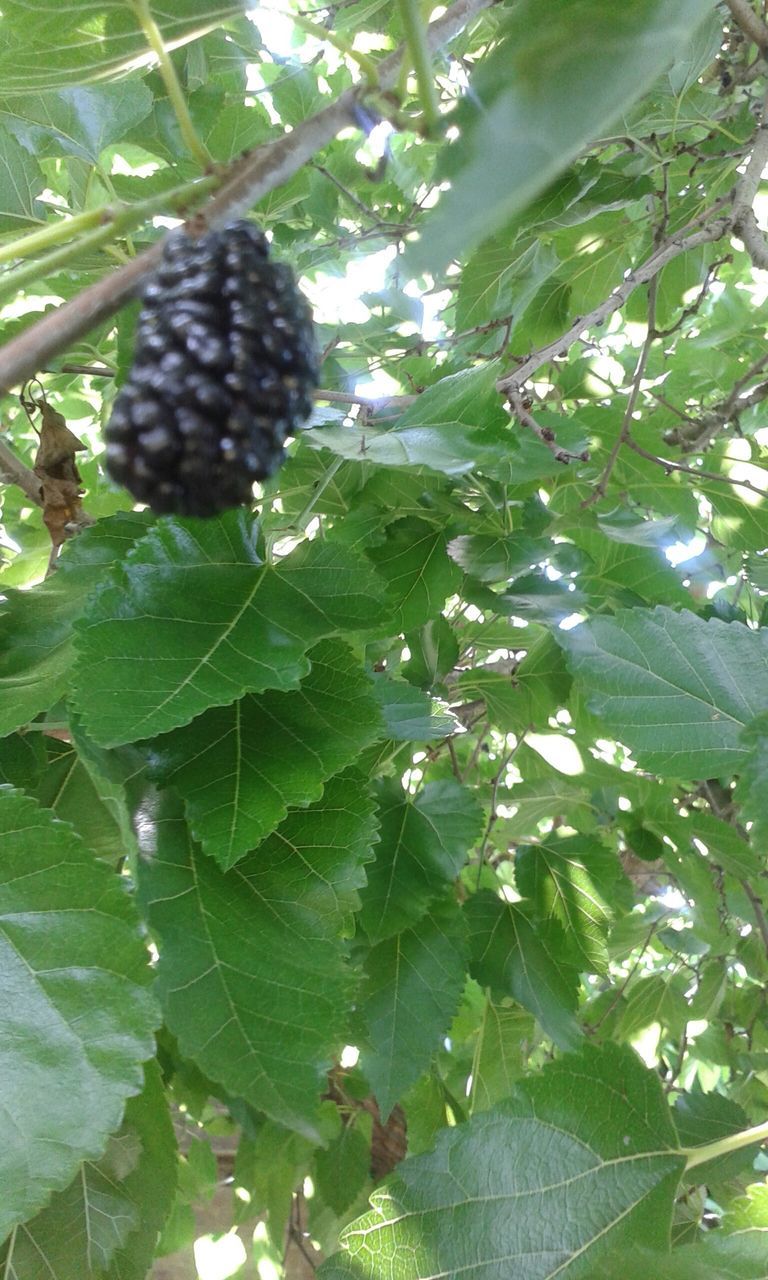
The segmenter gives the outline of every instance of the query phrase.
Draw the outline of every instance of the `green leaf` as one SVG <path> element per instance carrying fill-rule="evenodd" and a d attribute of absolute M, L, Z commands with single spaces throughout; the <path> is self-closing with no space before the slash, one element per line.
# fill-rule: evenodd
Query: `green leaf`
<path fill-rule="evenodd" d="M 128 851 L 123 830 L 111 809 L 104 803 L 89 772 L 81 760 L 74 744 L 48 738 L 48 767 L 34 794 L 41 805 L 51 809 L 59 819 L 70 824 L 81 837 L 88 848 L 98 857 L 115 859 Z"/>
<path fill-rule="evenodd" d="M 496 582 L 514 579 L 548 558 L 553 548 L 550 538 L 536 539 L 522 533 L 514 533 L 504 537 L 494 537 L 490 535 L 464 535 L 453 539 L 448 548 L 450 556 L 466 571 L 483 582 Z"/>
<path fill-rule="evenodd" d="M 737 622 L 729 625 L 712 618 L 705 621 L 692 614 L 659 607 L 653 610 L 621 610 L 612 618 L 596 618 L 568 632 L 560 639 L 569 654 L 571 669 L 587 693 L 589 707 L 621 741 L 630 747 L 642 766 L 678 777 L 710 777 L 739 769 L 747 754 L 740 737 L 743 728 L 768 702 L 768 642 L 763 632 L 753 632 Z"/>
<path fill-rule="evenodd" d="M 44 176 L 37 161 L 13 136 L 5 127 L 0 126 L 0 208 L 0 233 L 26 229 L 29 223 L 43 222 L 45 217 L 45 207 L 36 200 L 46 185 Z"/>
<path fill-rule="evenodd" d="M 583 789 L 561 777 L 557 776 L 534 781 L 519 783 L 510 789 L 504 797 L 505 806 L 515 810 L 512 816 L 503 819 L 499 825 L 504 837 L 510 842 L 539 836 L 539 824 L 557 816 L 566 817 L 569 825 L 580 830 L 588 829 L 590 822 L 590 805 L 588 797 Z"/>
<path fill-rule="evenodd" d="M 751 834 L 757 848 L 765 848 L 768 840 L 768 713 L 764 712 L 749 723 L 743 735 L 742 742 L 747 753 L 740 769 L 740 776 L 737 782 L 735 795 L 745 817 L 753 823 Z"/>
<path fill-rule="evenodd" d="M 429 783 L 415 798 L 408 797 L 396 781 L 382 781 L 378 788 L 381 828 L 373 864 L 368 869 L 368 883 L 362 894 L 361 925 L 373 945 L 414 925 L 428 910 L 431 902 L 456 878 L 482 828 L 482 813 L 471 791 L 450 780 Z"/>
<path fill-rule="evenodd" d="M 169 1028 L 177 1037 L 182 1051 L 229 1091 L 278 1121 L 316 1140 L 317 1112 L 322 1083 L 342 1031 L 352 984 L 340 932 L 363 879 L 362 864 L 368 857 L 374 832 L 372 804 L 355 774 L 341 774 L 327 783 L 322 800 L 304 810 L 293 811 L 272 836 L 234 869 L 225 873 L 192 842 L 170 793 L 160 808 L 157 855 L 139 865 L 139 887 L 160 952 L 158 985 Z"/>
<path fill-rule="evenodd" d="M 121 76 L 135 65 L 137 59 L 146 55 L 146 38 L 140 28 L 132 7 L 119 0 L 94 0 L 85 11 L 73 3 L 64 8 L 54 0 L 36 0 L 32 7 L 24 0 L 5 0 L 0 41 L 0 82 L 5 95 L 41 91 L 67 84 Z M 164 9 L 153 4 L 153 15 L 169 46 L 182 45 L 225 20 L 241 14 L 244 6 L 231 0 L 176 0 Z"/>
<path fill-rule="evenodd" d="M 65 1191 L 55 1193 L 42 1213 L 17 1228 L 1 1255 L 4 1276 L 11 1280 L 30 1280 L 38 1276 L 56 1280 L 80 1280 L 94 1272 L 111 1280 L 142 1280 L 152 1258 L 159 1230 L 172 1202 L 176 1176 L 176 1142 L 157 1064 L 152 1062 L 145 1066 L 145 1087 L 140 1095 L 128 1099 L 124 1120 L 119 1132 L 110 1138 L 105 1154 L 97 1163 L 85 1162 Z"/>
<path fill-rule="evenodd" d="M 654 1023 L 658 1023 L 672 1034 L 681 1033 L 684 1028 L 688 1012 L 684 994 L 685 984 L 677 977 L 671 981 L 667 975 L 653 974 L 636 982 L 629 988 L 618 1031 L 620 1038 L 629 1040 Z"/>
<path fill-rule="evenodd" d="M 74 657 L 72 628 L 88 594 L 97 584 L 108 567 L 123 556 L 146 530 L 149 517 L 136 513 L 123 513 L 109 518 L 86 530 L 65 545 L 55 573 L 29 591 L 8 591 L 0 622 L 0 707 L 0 736 L 32 720 L 39 712 L 50 707 L 66 690 Z"/>
<path fill-rule="evenodd" d="M 508 615 L 541 622 L 550 626 L 559 626 L 564 619 L 584 607 L 586 599 L 579 587 L 566 578 L 550 579 L 543 570 L 539 570 L 515 579 L 512 585 L 488 601 L 488 607 Z"/>
<path fill-rule="evenodd" d="M 473 1111 L 486 1110 L 511 1094 L 516 1080 L 523 1074 L 525 1063 L 525 1047 L 534 1040 L 534 1021 L 529 1013 L 516 1006 L 509 1006 L 494 999 L 486 993 L 472 1065 L 472 1078 L 471 1095 Z"/>
<path fill-rule="evenodd" d="M 707 1145 L 749 1128 L 751 1122 L 745 1111 L 734 1101 L 717 1093 L 684 1093 L 675 1098 L 674 1119 L 681 1145 L 687 1147 Z M 697 1183 L 721 1183 L 731 1180 L 752 1169 L 759 1148 L 758 1144 L 752 1147 L 745 1147 L 697 1166 L 693 1175 Z"/>
<path fill-rule="evenodd" d="M 358 1197 L 370 1175 L 372 1117 L 364 1111 L 356 1111 L 351 1121 L 343 1126 L 338 1136 L 326 1149 L 318 1151 L 315 1160 L 316 1182 L 317 1189 L 322 1198 L 338 1216 L 342 1216 Z"/>
<path fill-rule="evenodd" d="M 438 618 L 430 620 L 417 631 L 408 633 L 405 638 L 411 655 L 401 668 L 402 674 L 410 683 L 426 688 L 431 688 L 455 667 L 459 654 L 459 646 L 454 632 L 447 620 L 441 614 Z"/>
<path fill-rule="evenodd" d="M 473 896 L 465 905 L 470 937 L 471 972 L 478 982 L 514 999 L 536 1017 L 544 1030 L 560 1048 L 569 1049 L 578 1044 L 581 1032 L 574 1016 L 577 1007 L 578 975 L 568 960 L 564 938 L 556 927 L 537 928 L 520 905 L 504 901 L 488 890 Z"/>
<path fill-rule="evenodd" d="M 458 727 L 458 720 L 420 690 L 401 680 L 390 679 L 378 674 L 374 683 L 374 692 L 380 706 L 386 728 L 387 737 L 396 741 L 429 741 L 452 734 Z"/>
<path fill-rule="evenodd" d="M 691 820 L 691 835 L 698 845 L 704 845 L 710 858 L 727 872 L 739 878 L 757 876 L 762 873 L 762 865 L 756 848 L 740 834 L 736 827 L 709 813 L 696 811 Z M 742 781 L 745 774 L 742 770 Z"/>
<path fill-rule="evenodd" d="M 487 239 L 469 260 L 462 274 L 457 299 L 456 327 L 461 332 L 512 313 L 521 318 L 529 304 L 549 277 L 560 266 L 560 260 L 550 245 L 537 241 L 518 250 L 502 235 Z"/>
<path fill-rule="evenodd" d="M 613 1247 L 630 1253 L 639 1245 L 666 1248 L 676 1185 L 683 1166 L 659 1080 L 628 1051 L 612 1046 L 600 1050 L 591 1047 L 549 1065 L 536 1077 L 519 1084 L 512 1099 L 438 1136 L 434 1152 L 406 1160 L 389 1186 L 373 1193 L 371 1211 L 344 1230 L 341 1240 L 346 1253 L 334 1255 L 319 1271 L 320 1280 L 377 1280 L 384 1273 L 410 1280 L 438 1276 L 466 1276 L 528 1280 L 594 1275 L 594 1264 Z"/>
<path fill-rule="evenodd" d="M 270 87 L 270 92 L 276 109 L 284 122 L 294 126 L 316 112 L 323 103 L 323 98 L 319 91 L 316 77 L 305 67 L 300 64 L 287 63 Z"/>
<path fill-rule="evenodd" d="M 712 8 L 712 0 L 641 0 L 618 11 L 611 0 L 582 0 L 564 7 L 558 0 L 526 0 L 510 15 L 497 48 L 484 58 L 458 116 L 460 135 L 451 148 L 444 173 L 451 177 L 451 188 L 423 223 L 421 240 L 411 254 L 411 269 L 435 269 L 484 240 L 533 199 L 541 190 L 648 88 L 679 51 L 686 49 L 693 29 Z"/>
<path fill-rule="evenodd" d="M 287 558 L 270 567 L 259 556 L 249 515 L 237 508 L 214 520 L 161 520 L 96 595 L 78 629 L 77 705 L 95 742 L 109 746 L 152 736 L 187 723 L 211 706 L 228 705 L 247 692 L 294 689 L 310 670 L 306 651 L 321 638 L 338 630 L 371 627 L 381 616 L 379 588 L 372 571 L 353 552 L 320 540 L 303 544 Z"/>
<path fill-rule="evenodd" d="M 125 134 L 148 115 L 152 107 L 152 94 L 144 83 L 137 81 L 124 81 L 119 85 L 105 85 L 69 88 L 34 96 L 17 96 L 10 99 L 0 96 L 0 126 L 7 128 L 28 151 L 37 156 L 71 155 L 96 164 L 102 150 L 110 144 L 122 141 Z"/>
<path fill-rule="evenodd" d="M 460 572 L 448 557 L 444 533 L 421 521 L 406 518 L 388 527 L 386 543 L 370 549 L 369 556 L 388 586 L 393 632 L 401 632 L 419 626 L 441 614 L 447 597 L 457 589 L 461 579 Z"/>
<path fill-rule="evenodd" d="M 608 964 L 606 939 L 612 913 L 590 874 L 592 858 L 606 858 L 606 851 L 578 836 L 521 848 L 516 855 L 516 882 L 520 892 L 535 902 L 536 912 L 540 919 L 555 918 L 562 927 L 575 960 L 581 970 L 605 974 Z"/>
<path fill-rule="evenodd" d="M 60 1280 L 80 1280 L 84 1276 L 105 1273 L 115 1252 L 124 1246 L 129 1235 L 139 1225 L 136 1207 L 124 1194 L 120 1181 L 110 1169 L 110 1149 L 99 1164 L 85 1163 L 74 1180 L 66 1190 L 56 1193 L 47 1208 L 29 1222 L 21 1224 L 14 1233 L 3 1258 L 4 1274 L 13 1280 L 44 1275 Z"/>
<path fill-rule="evenodd" d="M 46 765 L 46 753 L 43 735 L 37 732 L 31 732 L 26 734 L 14 734 L 0 739 L 0 783 L 5 783 L 22 789 L 34 787 Z"/>
<path fill-rule="evenodd" d="M 225 871 L 251 850 L 283 820 L 290 806 L 304 806 L 320 798 L 325 780 L 355 761 L 361 751 L 385 732 L 371 680 L 359 669 L 349 648 L 337 641 L 323 641 L 308 653 L 312 668 L 297 692 L 267 692 L 259 696 L 247 696 L 232 705 L 207 711 L 190 725 L 154 741 L 151 751 L 152 774 L 165 786 L 173 786 L 181 793 L 194 837 Z"/>
<path fill-rule="evenodd" d="M 266 1214 L 270 1237 L 276 1248 L 283 1249 L 287 1224 L 296 1187 L 309 1168 L 314 1147 L 307 1139 L 269 1120 L 263 1120 L 258 1126 L 253 1137 L 242 1137 L 239 1145 L 235 1168 L 235 1184 L 247 1190 L 253 1199 L 248 1210 Z"/>
<path fill-rule="evenodd" d="M 708 1232 L 704 1243 L 687 1245 L 668 1254 L 642 1249 L 629 1255 L 625 1250 L 617 1253 L 594 1273 L 594 1280 L 648 1280 L 649 1275 L 655 1280 L 768 1280 L 768 1264 L 766 1258 L 765 1230 L 756 1229 L 728 1237 L 718 1231 Z"/>
<path fill-rule="evenodd" d="M 157 1025 L 155 1004 L 146 987 L 151 975 L 132 905 L 119 879 L 103 864 L 95 860 L 72 830 L 28 798 L 5 787 L 0 790 L 0 826 L 3 854 L 0 876 L 0 915 L 3 920 L 2 994 L 0 1017 L 5 1138 L 0 1155 L 0 1237 L 43 1207 L 53 1191 L 63 1191 L 83 1159 L 96 1160 L 103 1152 L 108 1134 L 118 1127 L 127 1099 L 142 1088 L 141 1063 L 153 1054 L 153 1029 Z"/>
<path fill-rule="evenodd" d="M 382 1120 L 387 1118 L 395 1104 L 428 1066 L 455 1013 L 465 983 L 466 951 L 465 922 L 455 902 L 447 899 L 435 904 L 416 926 L 381 942 L 370 950 L 364 961 L 366 978 L 361 994 L 362 1012 L 368 1031 L 367 1039 L 370 1049 L 362 1052 L 361 1065 L 377 1099 Z"/>
<path fill-rule="evenodd" d="M 137 1207 L 140 1225 L 128 1238 L 126 1245 L 115 1254 L 105 1280 L 143 1280 L 151 1264 L 158 1237 L 172 1208 L 177 1176 L 176 1139 L 158 1065 L 154 1062 L 145 1065 L 145 1089 L 137 1098 L 128 1099 L 123 1129 L 127 1138 L 137 1142 L 139 1149 L 137 1163 L 128 1172 L 123 1183 L 123 1189 Z"/>
<path fill-rule="evenodd" d="M 448 376 L 425 390 L 400 418 L 396 428 L 389 430 L 367 425 L 363 429 L 345 427 L 315 428 L 304 433 L 304 438 L 314 448 L 327 448 L 341 457 L 393 467 L 426 467 L 449 476 L 463 475 L 486 460 L 496 463 L 504 460 L 513 446 L 514 438 L 508 428 L 509 420 L 494 387 L 500 371 L 495 361 Z"/>

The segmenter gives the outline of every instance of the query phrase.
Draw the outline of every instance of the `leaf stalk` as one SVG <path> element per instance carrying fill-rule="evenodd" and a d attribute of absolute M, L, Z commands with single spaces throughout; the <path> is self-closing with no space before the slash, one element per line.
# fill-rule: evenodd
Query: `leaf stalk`
<path fill-rule="evenodd" d="M 713 1159 L 761 1142 L 768 1141 L 768 1121 L 751 1128 L 741 1131 L 700 1147 L 682 1149 L 686 1158 L 686 1172 Z"/>
<path fill-rule="evenodd" d="M 161 33 L 152 15 L 148 0 L 131 0 L 137 18 L 150 46 L 158 61 L 158 67 L 181 132 L 182 137 L 191 155 L 195 157 L 203 169 L 209 168 L 213 163 L 213 158 L 197 133 L 190 115 L 184 92 L 178 78 Z"/>

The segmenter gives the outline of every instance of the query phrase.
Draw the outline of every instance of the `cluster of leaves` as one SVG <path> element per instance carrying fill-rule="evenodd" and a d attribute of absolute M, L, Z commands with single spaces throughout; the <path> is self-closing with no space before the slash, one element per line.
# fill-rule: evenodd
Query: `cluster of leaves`
<path fill-rule="evenodd" d="M 90 449 L 78 458 L 90 518 L 45 577 L 50 542 L 41 513 L 19 487 L 4 490 L 0 686 L 0 896 L 2 900 L 0 1224 L 5 1276 L 131 1280 L 195 1233 L 191 1205 L 220 1176 L 208 1144 L 223 1135 L 236 1147 L 231 1224 L 265 1224 L 274 1261 L 317 1248 L 326 1280 L 438 1276 L 765 1278 L 768 1204 L 758 1143 L 768 1101 L 768 934 L 766 884 L 768 691 L 765 329 L 750 257 L 726 231 L 709 233 L 754 145 L 764 78 L 759 54 L 725 9 L 700 1 L 517 0 L 483 12 L 435 63 L 444 105 L 471 80 L 453 113 L 454 141 L 393 132 L 379 167 L 347 131 L 254 210 L 319 305 L 325 401 L 251 511 L 205 521 L 151 518 L 104 478 L 99 430 L 130 361 L 135 308 L 124 308 L 41 372 L 46 395 Z M 149 215 L 174 212 L 175 191 L 196 179 L 167 79 L 143 66 L 145 5 L 6 2 L 0 35 L 0 263 L 0 336 L 7 341 L 163 234 Z M 237 5 L 185 0 L 154 12 L 198 137 L 219 165 L 299 124 L 352 85 L 355 65 L 338 43 L 389 51 L 402 39 L 402 10 L 364 0 L 329 9 L 332 46 L 301 29 L 280 57 Z M 334 312 L 328 298 L 368 246 L 387 251 L 387 280 Z M 28 417 L 8 400 L 5 418 L 19 458 L 34 454 Z M 514 419 L 502 390 L 526 362 L 532 371 Z M 60 241 L 64 213 L 83 234 L 38 259 Z M 123 209 L 109 233 L 101 206 Z"/>

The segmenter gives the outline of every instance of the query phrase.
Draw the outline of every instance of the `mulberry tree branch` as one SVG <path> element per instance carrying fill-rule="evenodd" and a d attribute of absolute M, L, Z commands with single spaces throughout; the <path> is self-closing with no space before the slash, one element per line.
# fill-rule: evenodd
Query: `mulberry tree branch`
<path fill-rule="evenodd" d="M 727 5 L 737 25 L 760 50 L 764 55 L 768 50 L 768 27 L 757 14 L 752 7 L 749 0 L 726 0 Z"/>
<path fill-rule="evenodd" d="M 508 397 L 519 390 L 548 361 L 566 352 L 582 333 L 601 324 L 622 308 L 635 289 L 651 280 L 665 265 L 684 253 L 701 245 L 719 240 L 732 228 L 731 215 L 721 213 L 711 221 L 688 234 L 678 233 L 661 243 L 645 262 L 628 274 L 622 283 L 605 299 L 584 316 L 578 317 L 566 332 L 552 342 L 534 352 L 523 361 L 513 373 L 504 376 L 497 384 L 497 389 Z M 718 213 L 724 202 L 720 202 Z"/>
<path fill-rule="evenodd" d="M 33 505 L 42 506 L 41 486 L 40 481 L 33 471 L 22 462 L 5 442 L 0 438 L 0 482 L 19 486 Z"/>
<path fill-rule="evenodd" d="M 160 240 L 145 252 L 88 288 L 9 342 L 0 352 L 0 395 L 24 381 L 99 323 L 114 315 L 134 294 L 147 274 L 156 269 L 163 251 Z M 357 122 L 358 88 L 347 90 L 337 100 L 281 137 L 258 148 L 234 166 L 232 175 L 200 212 L 207 225 L 217 227 L 245 214 L 257 201 L 289 179 L 344 128 Z M 432 51 L 454 37 L 494 0 L 458 0 L 426 30 L 426 39 Z M 395 85 L 402 61 L 408 54 L 404 46 L 379 64 L 379 84 L 384 90 Z"/>

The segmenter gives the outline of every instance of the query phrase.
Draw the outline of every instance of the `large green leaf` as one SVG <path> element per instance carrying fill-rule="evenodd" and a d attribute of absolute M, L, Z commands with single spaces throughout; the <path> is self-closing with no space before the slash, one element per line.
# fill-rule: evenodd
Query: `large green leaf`
<path fill-rule="evenodd" d="M 370 950 L 364 961 L 366 977 L 361 994 L 362 1012 L 367 1027 L 369 1051 L 363 1051 L 361 1063 L 378 1102 L 383 1120 L 407 1089 L 427 1067 L 455 1013 L 465 982 L 466 955 L 465 924 L 456 902 L 449 899 L 435 904 L 416 926 L 381 942 Z"/>
<path fill-rule="evenodd" d="M 562 641 L 570 656 L 571 669 L 587 693 L 589 707 L 619 739 L 632 749 L 640 764 L 658 772 L 683 777 L 709 777 L 739 769 L 747 754 L 740 738 L 743 727 L 768 704 L 768 640 L 763 632 L 755 632 L 738 623 L 726 624 L 714 618 L 705 621 L 692 614 L 659 607 L 653 610 L 622 610 L 611 618 L 596 618 L 568 632 Z"/>
<path fill-rule="evenodd" d="M 63 6 L 54 0 L 7 0 L 3 8 L 3 20 L 0 38 L 0 81 L 4 95 L 44 90 L 64 84 L 76 84 L 121 75 L 147 54 L 147 44 L 132 6 L 121 0 L 95 0 L 85 8 L 71 2 Z M 244 6 L 231 0 L 162 0 L 152 4 L 153 16 L 170 46 L 189 42 L 226 19 L 242 12 Z"/>
<path fill-rule="evenodd" d="M 121 1130 L 110 1139 L 105 1153 L 97 1163 L 85 1162 L 66 1190 L 54 1194 L 49 1204 L 37 1216 L 16 1228 L 1 1255 L 4 1276 L 9 1280 L 79 1280 L 94 1273 L 112 1280 L 142 1280 L 152 1257 L 159 1230 L 171 1206 L 176 1178 L 176 1142 L 157 1064 L 153 1061 L 145 1066 L 145 1087 L 141 1094 L 128 1100 Z"/>
<path fill-rule="evenodd" d="M 373 805 L 355 774 L 341 774 L 327 784 L 321 801 L 304 810 L 295 810 L 259 849 L 226 874 L 193 843 L 171 793 L 159 809 L 157 854 L 140 864 L 139 887 L 160 952 L 158 984 L 167 1022 L 185 1054 L 225 1088 L 282 1123 L 317 1138 L 317 1113 L 322 1083 L 343 1030 L 352 981 L 340 932 L 364 877 L 362 864 L 369 856 L 374 832 Z"/>
<path fill-rule="evenodd" d="M 238 508 L 215 520 L 161 520 L 93 599 L 79 627 L 76 703 L 95 742 L 108 746 L 145 738 L 185 724 L 210 707 L 230 704 L 247 692 L 294 689 L 310 670 L 306 650 L 324 636 L 339 630 L 369 627 L 381 618 L 380 588 L 371 569 L 356 554 L 321 540 L 305 543 L 285 559 L 270 567 L 258 554 L 251 518 Z"/>
<path fill-rule="evenodd" d="M 370 678 L 357 666 L 349 648 L 337 641 L 323 641 L 308 653 L 312 669 L 296 692 L 266 692 L 258 697 L 250 695 L 229 706 L 210 710 L 185 727 L 154 742 L 151 757 L 154 777 L 181 792 L 194 836 L 225 870 L 260 842 L 284 818 L 289 806 L 305 805 L 320 798 L 325 780 L 353 762 L 361 750 L 385 732 Z"/>
<path fill-rule="evenodd" d="M 578 975 L 570 961 L 565 937 L 555 921 L 547 927 L 537 927 L 519 904 L 503 901 L 490 891 L 482 891 L 470 898 L 465 907 L 470 935 L 471 972 L 480 983 L 504 995 L 509 995 L 535 1016 L 546 1033 L 563 1049 L 576 1047 L 581 1034 L 575 1016 L 578 1000 Z"/>
<path fill-rule="evenodd" d="M 49 707 L 65 692 L 74 658 L 72 625 L 81 612 L 88 593 L 97 585 L 109 566 L 122 557 L 146 530 L 149 517 L 136 512 L 111 517 L 84 531 L 65 545 L 55 573 L 29 591 L 8 591 L 0 617 L 0 736 L 24 724 Z"/>
<path fill-rule="evenodd" d="M 578 0 L 565 6 L 558 0 L 527 0 L 513 9 L 496 50 L 484 58 L 458 116 L 459 138 L 452 145 L 444 171 L 452 185 L 423 225 L 421 240 L 412 252 L 412 266 L 432 270 L 474 247 L 520 210 L 650 86 L 678 52 L 686 48 L 694 28 L 713 6 L 713 0 L 640 0 L 618 9 L 612 0 Z"/>
<path fill-rule="evenodd" d="M 389 1186 L 373 1194 L 371 1211 L 342 1232 L 343 1252 L 330 1259 L 320 1270 L 321 1280 L 377 1280 L 385 1274 L 408 1280 L 463 1276 L 478 1280 L 548 1280 L 555 1277 L 593 1277 L 595 1263 L 612 1248 L 667 1247 L 675 1189 L 684 1164 L 658 1078 L 625 1049 L 609 1046 L 602 1050 L 590 1048 L 549 1065 L 536 1077 L 520 1083 L 511 1099 L 438 1136 L 434 1152 L 406 1160 Z"/>
<path fill-rule="evenodd" d="M 414 925 L 426 912 L 430 904 L 458 874 L 482 828 L 482 812 L 473 794 L 452 780 L 429 783 L 415 798 L 408 797 L 396 781 L 383 781 L 378 787 L 381 827 L 374 862 L 368 869 L 368 883 L 362 895 L 361 923 L 371 943 L 375 944 Z"/>
<path fill-rule="evenodd" d="M 108 1134 L 119 1126 L 126 1100 L 142 1088 L 142 1062 L 153 1054 L 156 1007 L 147 987 L 151 974 L 132 904 L 118 878 L 103 864 L 95 860 L 72 830 L 28 798 L 5 788 L 0 789 L 2 962 L 0 1021 L 3 1091 L 3 1142 L 0 1151 L 0 1237 L 44 1206 L 51 1193 L 66 1188 L 82 1159 L 97 1159 L 103 1152 Z"/>

